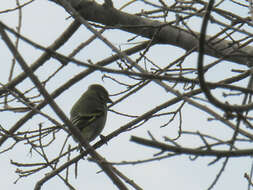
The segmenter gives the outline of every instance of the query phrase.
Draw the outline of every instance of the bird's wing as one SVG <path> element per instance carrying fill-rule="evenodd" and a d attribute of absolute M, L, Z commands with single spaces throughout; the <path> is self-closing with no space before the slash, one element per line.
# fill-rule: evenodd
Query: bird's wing
<path fill-rule="evenodd" d="M 104 111 L 100 110 L 95 111 L 97 112 L 82 114 L 83 113 L 77 113 L 72 119 L 72 121 L 73 125 L 79 128 L 79 130 L 81 130 L 86 127 L 88 126 L 97 119 L 104 114 Z"/>
<path fill-rule="evenodd" d="M 97 120 L 95 119 L 99 117 L 104 114 L 102 113 L 104 112 L 100 111 L 98 112 L 87 114 L 79 114 L 80 119 L 84 119 L 85 120 L 89 123 L 91 123 L 95 120 Z"/>

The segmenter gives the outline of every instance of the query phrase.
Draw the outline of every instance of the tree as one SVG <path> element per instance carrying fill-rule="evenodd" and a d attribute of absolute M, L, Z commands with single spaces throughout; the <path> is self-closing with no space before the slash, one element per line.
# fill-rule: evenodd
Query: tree
<path fill-rule="evenodd" d="M 203 1 L 199 0 L 187 1 L 162 1 L 130 0 L 126 2 L 113 2 L 108 0 L 101 3 L 89 0 L 55 0 L 44 2 L 49 6 L 68 14 L 67 18 L 61 18 L 64 30 L 53 43 L 46 47 L 41 39 L 59 29 L 53 26 L 46 28 L 44 35 L 41 31 L 39 38 L 22 34 L 22 16 L 30 6 L 37 6 L 36 2 L 32 0 L 22 4 L 17 0 L 17 7 L 13 9 L 7 8 L 0 12 L 9 18 L 13 12 L 18 12 L 20 20 L 17 29 L 9 25 L 8 21 L 0 20 L 0 31 L 3 46 L 5 70 L 1 79 L 2 122 L 0 143 L 1 147 L 1 155 L 24 154 L 20 156 L 11 157 L 11 165 L 15 166 L 18 177 L 17 181 L 31 179 L 36 190 L 40 189 L 58 177 L 63 185 L 70 189 L 95 188 L 109 185 L 109 189 L 157 189 L 172 188 L 182 189 L 186 186 L 192 189 L 215 189 L 215 187 L 230 188 L 247 184 L 249 190 L 252 185 L 251 157 L 253 150 L 250 146 L 253 138 L 251 122 L 252 118 L 251 109 L 252 80 L 251 69 L 252 56 L 251 35 L 252 19 L 247 12 L 252 10 L 252 1 Z M 70 138 L 70 134 L 78 135 L 68 119 L 68 110 L 90 83 L 103 83 L 115 101 L 109 107 L 110 112 L 104 136 L 92 143 L 92 147 L 79 136 L 78 140 L 84 148 L 82 152 L 77 151 L 78 145 Z M 197 183 L 192 180 L 187 181 L 186 175 L 180 171 L 194 173 L 181 164 L 186 162 L 188 167 L 196 167 Z M 171 172 L 167 172 L 169 161 L 175 163 L 176 170 L 171 164 Z M 156 165 L 157 160 L 159 164 L 157 170 L 146 167 Z M 85 178 L 85 182 L 75 185 L 75 181 Z M 242 165 L 239 173 L 233 163 Z M 95 165 L 103 170 L 98 174 L 94 174 L 98 169 Z M 26 153 L 30 153 L 31 158 L 27 158 Z M 64 26 L 67 22 L 71 22 L 68 27 Z M 9 61 L 13 55 L 11 67 Z M 204 167 L 207 163 L 211 167 Z M 92 185 L 87 185 L 90 180 Z"/>

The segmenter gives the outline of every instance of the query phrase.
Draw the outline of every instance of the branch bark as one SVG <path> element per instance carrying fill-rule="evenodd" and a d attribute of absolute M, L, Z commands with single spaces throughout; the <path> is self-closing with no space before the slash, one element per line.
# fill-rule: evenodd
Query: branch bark
<path fill-rule="evenodd" d="M 146 38 L 151 39 L 155 36 L 155 41 L 158 43 L 167 44 L 179 47 L 185 50 L 198 49 L 199 38 L 200 34 L 197 32 L 192 33 L 188 31 L 178 27 L 172 25 L 168 23 L 147 19 L 142 17 L 130 14 L 124 12 L 113 8 L 108 9 L 94 1 L 85 1 L 69 0 L 68 2 L 77 10 L 84 19 L 94 22 L 102 24 L 109 28 L 113 28 L 118 29 L 138 35 Z M 245 65 L 249 65 L 253 60 L 253 47 L 251 46 L 242 47 L 236 50 L 234 46 L 231 46 L 232 42 L 228 40 L 212 39 L 212 36 L 206 36 L 206 40 L 210 43 L 205 47 L 206 51 L 205 54 L 218 58 L 222 58 L 226 60 L 234 62 Z M 60 5 L 58 0 L 51 0 L 56 3 Z"/>

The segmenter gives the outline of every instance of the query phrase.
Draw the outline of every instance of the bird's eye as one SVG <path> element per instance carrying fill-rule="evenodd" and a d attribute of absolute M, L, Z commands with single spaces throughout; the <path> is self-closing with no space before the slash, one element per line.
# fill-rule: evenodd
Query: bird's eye
<path fill-rule="evenodd" d="M 100 100 L 101 101 L 105 102 L 106 98 L 105 95 L 101 94 L 98 95 L 98 96 Z"/>

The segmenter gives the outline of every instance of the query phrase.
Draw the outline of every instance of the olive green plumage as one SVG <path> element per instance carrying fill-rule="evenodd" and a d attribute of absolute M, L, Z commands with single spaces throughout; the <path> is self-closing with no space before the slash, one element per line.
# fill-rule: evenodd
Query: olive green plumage
<path fill-rule="evenodd" d="M 93 140 L 100 134 L 103 129 L 104 128 L 107 116 L 107 103 L 112 102 L 110 98 L 109 97 L 108 93 L 104 87 L 98 84 L 94 84 L 90 86 L 89 86 L 88 90 L 84 92 L 82 96 L 80 98 L 74 105 L 71 110 L 70 115 L 70 119 L 73 125 L 79 129 L 82 133 L 85 139 L 89 142 Z"/>

